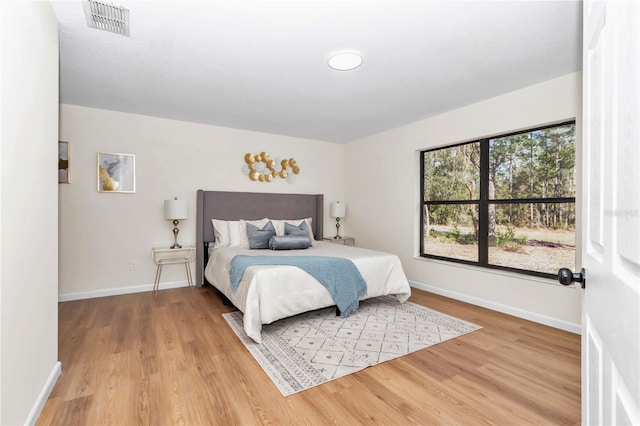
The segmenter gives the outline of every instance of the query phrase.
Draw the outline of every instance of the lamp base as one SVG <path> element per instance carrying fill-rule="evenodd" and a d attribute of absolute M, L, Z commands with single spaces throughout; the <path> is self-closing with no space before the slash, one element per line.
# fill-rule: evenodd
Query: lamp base
<path fill-rule="evenodd" d="M 180 249 L 183 247 L 177 243 L 177 238 L 179 231 L 178 226 L 179 222 L 176 218 L 176 220 L 173 220 L 174 227 L 173 229 L 174 239 L 174 243 L 171 247 L 170 245 L 170 249 Z"/>
<path fill-rule="evenodd" d="M 340 219 L 338 216 L 336 219 L 336 237 L 335 235 L 334 239 L 342 239 L 342 238 L 339 234 L 340 223 Z"/>

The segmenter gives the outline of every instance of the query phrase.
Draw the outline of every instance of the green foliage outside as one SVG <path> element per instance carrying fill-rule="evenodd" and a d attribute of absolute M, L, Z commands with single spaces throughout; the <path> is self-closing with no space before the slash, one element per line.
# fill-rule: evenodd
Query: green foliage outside
<path fill-rule="evenodd" d="M 575 124 L 553 127 L 489 140 L 489 200 L 555 198 L 575 197 L 576 187 L 575 146 Z M 476 142 L 428 152 L 424 154 L 424 201 L 478 200 L 480 196 L 480 143 Z M 509 204 L 489 205 L 489 223 L 490 244 L 510 248 L 528 244 L 526 237 L 516 235 L 515 228 L 540 228 L 573 230 L 575 225 L 575 203 L 516 202 Z M 430 236 L 463 244 L 473 244 L 478 240 L 472 234 L 474 241 L 470 241 L 468 234 L 460 233 L 457 227 L 471 227 L 477 233 L 478 210 L 476 204 L 466 205 L 447 204 L 443 205 L 426 205 L 425 224 Z M 452 230 L 443 233 L 430 228 L 435 225 L 453 226 Z"/>
<path fill-rule="evenodd" d="M 477 244 L 477 239 L 475 235 L 471 233 L 463 233 L 458 227 L 454 225 L 453 229 L 446 231 L 439 231 L 435 229 L 430 229 L 429 234 L 430 237 L 435 238 L 442 242 L 447 243 L 455 243 L 459 244 L 468 245 Z"/>
<path fill-rule="evenodd" d="M 432 228 L 429 231 L 429 236 L 437 239 L 441 242 L 448 243 L 453 243 L 465 245 L 470 245 L 477 244 L 477 237 L 472 233 L 463 233 L 458 226 L 454 225 L 452 229 L 443 231 Z M 516 246 L 523 246 L 528 244 L 529 240 L 526 235 L 516 235 L 516 231 L 513 227 L 507 226 L 505 230 L 497 232 L 497 238 L 494 245 L 501 247 L 512 248 Z"/>

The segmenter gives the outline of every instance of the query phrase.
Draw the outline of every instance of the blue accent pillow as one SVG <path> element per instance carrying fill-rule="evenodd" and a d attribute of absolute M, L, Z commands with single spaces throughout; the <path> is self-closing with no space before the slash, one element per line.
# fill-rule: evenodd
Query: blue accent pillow
<path fill-rule="evenodd" d="M 284 227 L 284 236 L 289 237 L 297 237 L 297 240 L 306 239 L 309 248 L 312 246 L 312 242 L 310 236 L 309 230 L 306 221 L 303 220 L 298 226 L 293 225 L 285 222 Z"/>
<path fill-rule="evenodd" d="M 284 235 L 287 236 L 291 235 L 296 236 L 306 237 L 310 239 L 309 235 L 310 235 L 308 227 L 306 221 L 303 220 L 298 227 L 296 226 L 285 222 L 284 227 Z"/>
<path fill-rule="evenodd" d="M 246 224 L 247 234 L 249 242 L 249 249 L 269 249 L 269 241 L 272 237 L 276 235 L 276 231 L 271 221 L 268 221 L 266 225 L 261 229 L 249 223 Z"/>
<path fill-rule="evenodd" d="M 310 240 L 308 236 L 300 236 L 289 235 L 285 236 L 274 236 L 270 238 L 269 245 L 270 250 L 285 250 L 306 249 L 311 247 Z"/>

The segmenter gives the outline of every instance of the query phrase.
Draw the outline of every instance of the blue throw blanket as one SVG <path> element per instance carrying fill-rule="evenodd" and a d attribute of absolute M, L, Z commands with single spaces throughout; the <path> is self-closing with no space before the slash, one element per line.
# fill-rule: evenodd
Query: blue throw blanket
<path fill-rule="evenodd" d="M 320 256 L 258 256 L 236 255 L 231 261 L 229 271 L 231 288 L 234 293 L 238 287 L 246 268 L 255 265 L 289 265 L 298 267 L 311 275 L 323 285 L 329 292 L 344 318 L 348 317 L 353 310 L 357 309 L 360 297 L 366 294 L 367 289 L 365 281 L 357 268 L 352 261 L 343 258 Z"/>

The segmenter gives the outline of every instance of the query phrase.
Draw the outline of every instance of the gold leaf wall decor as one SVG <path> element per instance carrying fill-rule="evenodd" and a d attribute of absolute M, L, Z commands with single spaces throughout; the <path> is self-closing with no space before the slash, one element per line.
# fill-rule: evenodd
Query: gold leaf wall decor
<path fill-rule="evenodd" d="M 272 159 L 268 153 L 263 151 L 259 154 L 246 153 L 244 157 L 245 164 L 242 165 L 241 169 L 242 173 L 248 176 L 251 181 L 270 182 L 278 178 L 286 179 L 288 183 L 293 184 L 297 176 L 300 172 L 300 168 L 295 159 L 291 158 L 287 159 Z"/>

